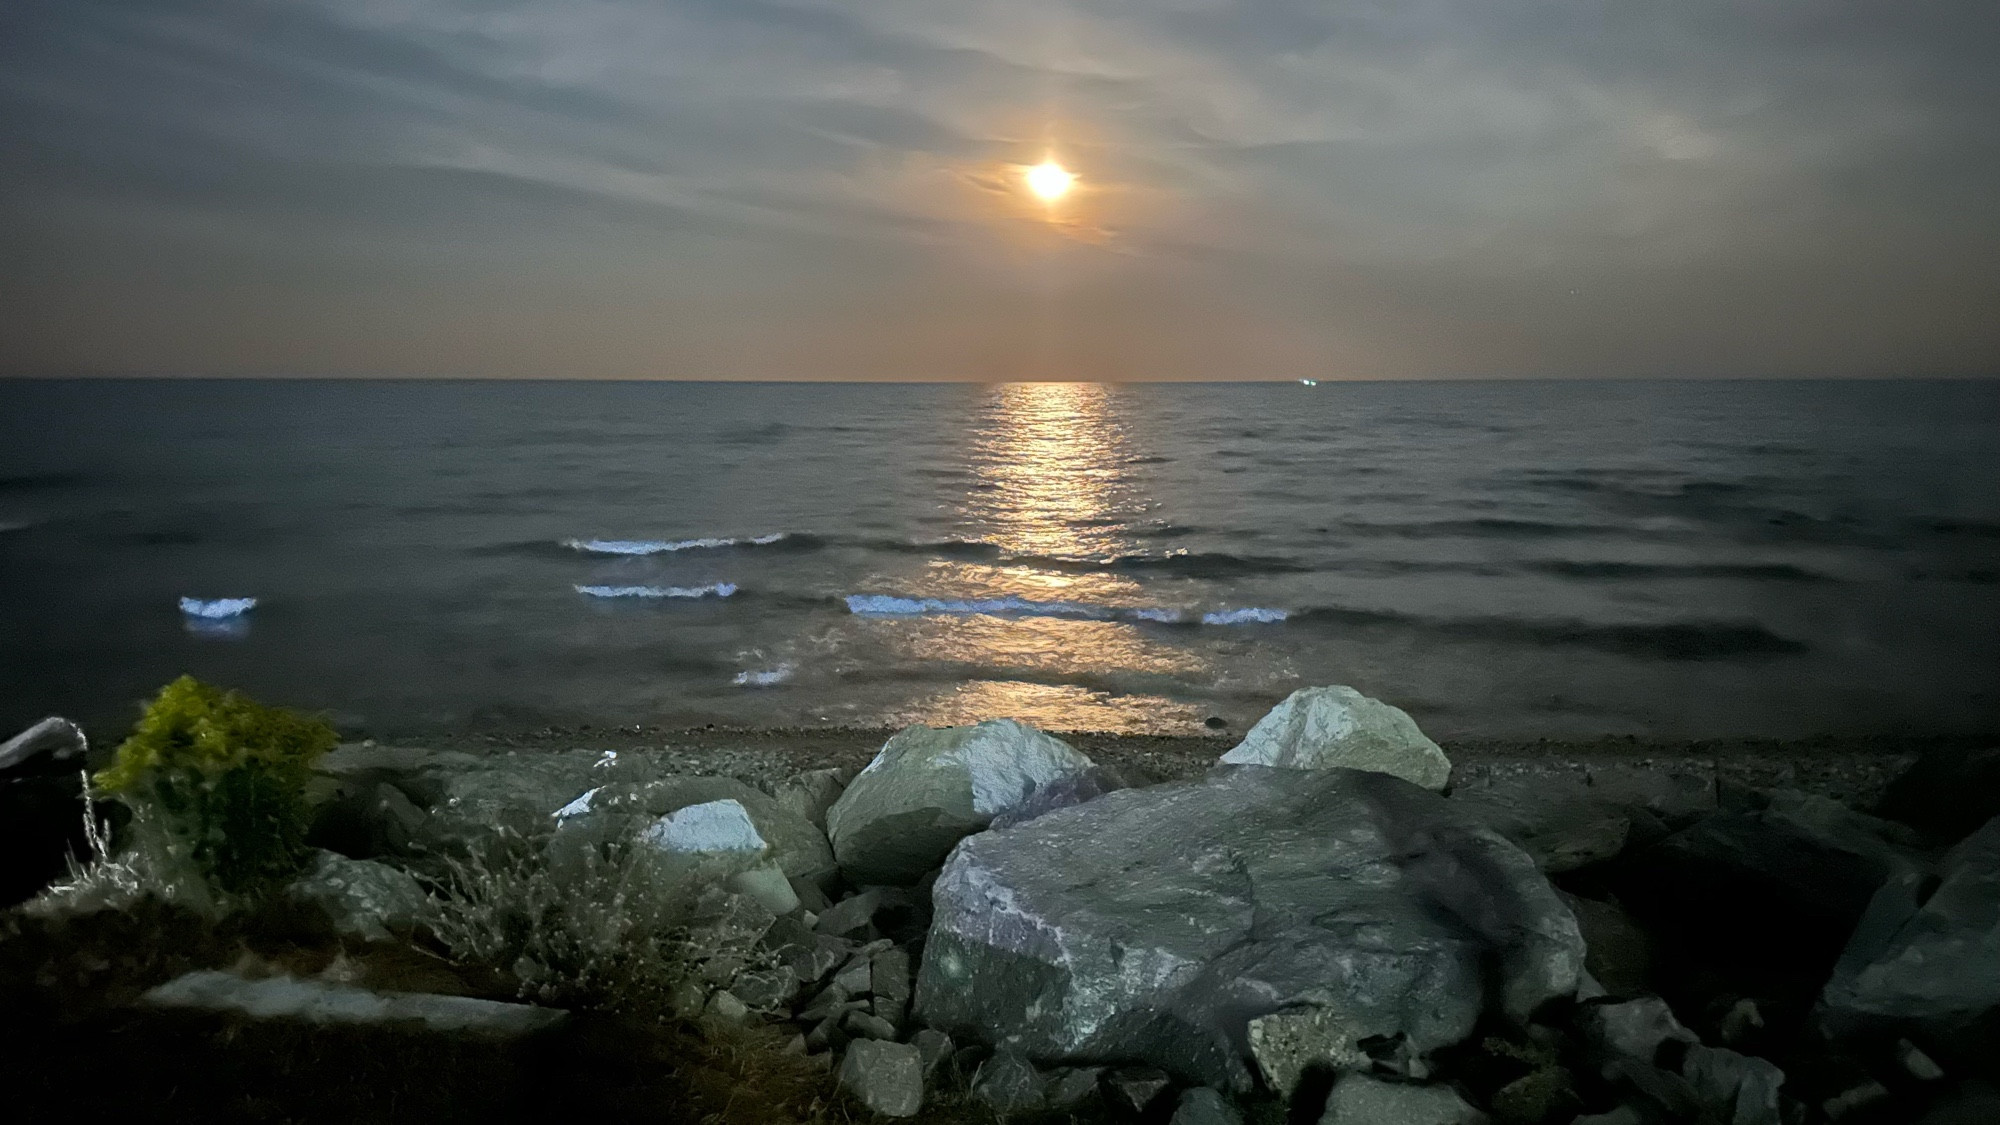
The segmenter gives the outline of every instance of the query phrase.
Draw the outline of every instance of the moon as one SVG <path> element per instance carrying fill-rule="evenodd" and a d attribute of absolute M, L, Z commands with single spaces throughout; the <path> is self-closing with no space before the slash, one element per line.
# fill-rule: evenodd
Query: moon
<path fill-rule="evenodd" d="M 1045 201 L 1053 202 L 1067 193 L 1072 187 L 1076 179 L 1074 175 L 1053 160 L 1047 160 L 1027 169 L 1025 175 L 1026 184 L 1031 192 Z"/>

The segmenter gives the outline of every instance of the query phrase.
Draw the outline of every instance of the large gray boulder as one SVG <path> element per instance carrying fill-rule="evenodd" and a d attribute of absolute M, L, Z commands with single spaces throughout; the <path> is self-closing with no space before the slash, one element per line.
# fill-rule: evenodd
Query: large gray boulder
<path fill-rule="evenodd" d="M 938 729 L 914 725 L 892 736 L 869 764 L 847 787 L 827 812 L 828 836 L 842 872 L 856 885 L 911 883 L 940 864 L 957 841 L 986 827 L 992 819 L 1058 778 L 1091 769 L 1091 760 L 1059 740 L 1012 720 L 1000 719 L 969 726 Z"/>
<path fill-rule="evenodd" d="M 1942 881 L 1924 898 L 1929 879 L 1920 873 L 1907 873 L 1881 888 L 1853 933 L 1822 994 L 1826 1021 L 1835 1032 L 1853 1032 L 1872 1026 L 1916 1025 L 1947 1033 L 2000 1005 L 2000 817 L 1995 817 L 1949 852 L 1941 866 Z"/>
<path fill-rule="evenodd" d="M 1501 1014 L 1520 1021 L 1550 999 L 1575 993 L 1585 952 L 1574 918 L 1527 855 L 1438 797 L 1399 778 L 1375 772 L 1238 767 L 1198 780 L 1115 792 L 1012 828 L 971 836 L 954 851 L 934 886 L 934 917 L 915 990 L 917 1015 L 930 1025 L 1054 1060 L 1151 1062 L 1196 1082 L 1241 1091 L 1251 1086 L 1250 1021 L 1278 1012 L 1327 1008 L 1346 1039 L 1397 1042 L 1417 1056 L 1464 1039 L 1492 997 Z M 1297 1035 L 1288 1035 L 1286 1066 L 1298 1069 Z"/>
<path fill-rule="evenodd" d="M 1645 768 L 1602 766 L 1578 770 L 1555 762 L 1538 769 L 1539 763 L 1523 767 L 1462 770 L 1454 781 L 1451 799 L 1528 852 L 1548 873 L 1564 872 L 1615 857 L 1627 847 L 1638 821 L 1644 829 L 1665 820 L 1682 821 L 1716 810 L 1714 777 L 1668 766 Z"/>
<path fill-rule="evenodd" d="M 1452 767 L 1439 745 L 1424 735 L 1407 713 L 1344 685 L 1302 688 L 1276 706 L 1253 726 L 1241 743 L 1220 758 L 1222 764 L 1275 766 L 1298 769 L 1352 768 L 1387 773 L 1432 790 L 1444 789 Z"/>
<path fill-rule="evenodd" d="M 1780 792 L 1764 807 L 1717 813 L 1621 859 L 1616 889 L 1623 904 L 1682 950 L 1766 987 L 1818 990 L 1877 889 L 1894 876 L 1925 869 L 1922 857 L 1902 845 L 1908 829 L 1852 811 L 1824 797 Z"/>

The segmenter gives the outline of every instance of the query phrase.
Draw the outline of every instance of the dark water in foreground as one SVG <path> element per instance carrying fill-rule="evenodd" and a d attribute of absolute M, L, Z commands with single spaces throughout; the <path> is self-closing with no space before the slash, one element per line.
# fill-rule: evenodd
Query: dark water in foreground
<path fill-rule="evenodd" d="M 2000 729 L 2000 383 L 1532 383 L 908 386 L 691 384 L 0 381 L 0 726 L 54 711 L 111 719 L 182 670 L 388 733 L 567 723 L 878 725 L 1013 715 L 1053 728 L 1182 732 L 1217 714 L 1241 726 L 1297 685 L 1342 681 L 1405 706 L 1435 735 L 1960 733 Z M 258 597 L 244 618 L 203 623 L 177 608 L 179 598 Z"/>

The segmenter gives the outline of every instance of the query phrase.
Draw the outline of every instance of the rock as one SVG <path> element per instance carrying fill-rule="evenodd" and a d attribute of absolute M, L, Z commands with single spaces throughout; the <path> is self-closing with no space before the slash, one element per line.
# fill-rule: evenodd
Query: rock
<path fill-rule="evenodd" d="M 1272 766 L 1297 769 L 1351 768 L 1387 773 L 1432 790 L 1445 788 L 1452 766 L 1440 747 L 1424 735 L 1403 710 L 1366 696 L 1346 686 L 1300 688 L 1258 721 L 1239 744 L 1220 758 L 1222 764 Z"/>
<path fill-rule="evenodd" d="M 1103 1084 L 1114 1103 L 1138 1114 L 1143 1114 L 1172 1084 L 1172 1078 L 1164 1071 L 1154 1067 L 1128 1065 L 1110 1068 L 1104 1075 Z"/>
<path fill-rule="evenodd" d="M 1490 769 L 1457 780 L 1451 799 L 1472 811 L 1478 819 L 1525 849 L 1546 872 L 1565 872 L 1613 858 L 1627 847 L 1637 822 L 1642 825 L 1637 834 L 1650 840 L 1660 817 L 1680 818 L 1714 810 L 1713 780 L 1678 770 L 1601 767 L 1584 772 L 1529 770 L 1500 773 Z"/>
<path fill-rule="evenodd" d="M 1783 1072 L 1769 1061 L 1726 1049 L 1696 1045 L 1689 1048 L 1681 1068 L 1682 1074 L 1703 1104 L 1725 1125 L 1780 1125 L 1779 1091 L 1785 1079 Z"/>
<path fill-rule="evenodd" d="M 2000 1091 L 1986 1081 L 1968 1080 L 1935 1102 L 1917 1125 L 1989 1125 L 2000 1120 Z"/>
<path fill-rule="evenodd" d="M 1879 1081 L 1868 1079 L 1823 1100 L 1821 1108 L 1823 1114 L 1831 1123 L 1847 1120 L 1858 1114 L 1868 1113 L 1889 1100 L 1891 1095 L 1888 1089 Z"/>
<path fill-rule="evenodd" d="M 892 737 L 827 812 L 828 833 L 841 870 L 856 884 L 908 884 L 939 865 L 955 844 L 1057 777 L 1089 769 L 1092 761 L 1059 740 L 1012 720 L 998 719 L 971 726 L 936 729 L 912 725 Z"/>
<path fill-rule="evenodd" d="M 923 1073 L 927 1076 L 939 1065 L 951 1057 L 954 1047 L 949 1036 L 934 1029 L 925 1028 L 917 1031 L 911 1038 L 910 1043 L 918 1050 Z"/>
<path fill-rule="evenodd" d="M 83 760 L 88 750 L 88 739 L 75 723 L 57 716 L 48 716 L 0 744 L 0 774 L 20 775 L 37 771 L 56 771 L 71 773 L 83 769 Z"/>
<path fill-rule="evenodd" d="M 906 951 L 893 948 L 876 953 L 871 960 L 871 988 L 876 1014 L 896 1024 L 901 1024 L 905 1018 L 912 991 L 910 958 Z"/>
<path fill-rule="evenodd" d="M 887 1020 L 864 1011 L 851 1011 L 841 1020 L 841 1028 L 855 1039 L 895 1040 L 899 1037 L 897 1027 Z"/>
<path fill-rule="evenodd" d="M 1447 1086 L 1424 1086 L 1389 1083 L 1365 1074 L 1347 1074 L 1337 1080 L 1330 1093 L 1319 1125 L 1486 1125 L 1488 1118 Z"/>
<path fill-rule="evenodd" d="M 1049 1109 L 1067 1109 L 1079 1106 L 1098 1091 L 1104 1067 L 1062 1067 L 1048 1073 L 1045 1091 L 1045 1102 Z"/>
<path fill-rule="evenodd" d="M 1636 996 L 1650 988 L 1655 958 L 1652 937 L 1617 904 L 1564 894 L 1563 898 L 1575 917 L 1586 946 L 1586 969 L 1608 994 L 1619 997 Z"/>
<path fill-rule="evenodd" d="M 1620 1105 L 1607 1112 L 1596 1114 L 1581 1115 L 1573 1119 L 1570 1125 L 1644 1125 L 1644 1121 L 1636 1110 L 1626 1105 Z"/>
<path fill-rule="evenodd" d="M 849 768 L 826 768 L 805 772 L 774 787 L 773 796 L 779 808 L 812 824 L 822 832 L 826 832 L 826 814 L 858 771 Z"/>
<path fill-rule="evenodd" d="M 664 815 L 639 835 L 641 842 L 664 850 L 692 854 L 751 853 L 761 856 L 769 849 L 741 802 L 734 799 L 721 799 L 686 806 Z"/>
<path fill-rule="evenodd" d="M 1028 1059 L 1013 1050 L 1001 1049 L 980 1066 L 971 1085 L 971 1093 L 974 1098 L 1002 1114 L 1040 1110 L 1046 1106 L 1046 1079 Z"/>
<path fill-rule="evenodd" d="M 923 1069 L 917 1049 L 913 1046 L 878 1040 L 863 1039 L 850 1044 L 838 1072 L 838 1082 L 869 1109 L 884 1116 L 906 1117 L 918 1114 L 923 1102 Z"/>
<path fill-rule="evenodd" d="M 776 864 L 767 862 L 731 876 L 725 884 L 728 889 L 751 899 L 774 915 L 787 915 L 801 906 L 800 900 L 789 879 Z"/>
<path fill-rule="evenodd" d="M 2000 817 L 1994 818 L 1948 853 L 1939 868 L 1942 879 L 1925 898 L 1930 879 L 1918 871 L 1904 872 L 1881 888 L 1853 932 L 1822 994 L 1822 1023 L 1836 1035 L 1854 1034 L 1869 1028 L 1923 1028 L 1947 1037 L 2000 1006 Z"/>
<path fill-rule="evenodd" d="M 738 1023 L 744 1020 L 750 1009 L 748 1004 L 732 992 L 725 990 L 716 993 L 710 997 L 705 1009 L 706 1013 L 713 1018 L 728 1023 Z"/>
<path fill-rule="evenodd" d="M 0 776 L 0 911 L 37 894 L 67 872 L 70 857 L 86 857 L 92 852 L 84 828 L 85 808 L 79 771 L 36 772 L 31 766 L 46 759 L 31 759 L 27 765 Z"/>
<path fill-rule="evenodd" d="M 1656 1062 L 1661 1047 L 1670 1042 L 1697 1045 L 1700 1038 L 1679 1023 L 1664 1000 L 1657 997 L 1646 997 L 1617 1003 L 1595 1003 L 1582 1006 L 1577 1017 L 1578 1027 L 1588 1041 L 1600 1051 L 1651 1065 Z"/>
<path fill-rule="evenodd" d="M 851 995 L 867 995 L 872 986 L 872 957 L 865 953 L 857 953 L 849 961 L 834 977 L 834 986 L 839 987 Z"/>
<path fill-rule="evenodd" d="M 1327 1067 L 1337 1071 L 1368 1070 L 1372 1061 L 1358 1042 L 1374 1033 L 1338 1009 L 1311 1005 L 1274 1012 L 1248 1021 L 1249 1051 L 1270 1089 L 1289 1099 L 1310 1068 Z"/>
<path fill-rule="evenodd" d="M 1736 1001 L 1718 1022 L 1717 1031 L 1724 1044 L 1731 1047 L 1739 1047 L 1757 1037 L 1766 1028 L 1766 1022 L 1755 999 L 1744 998 Z"/>
<path fill-rule="evenodd" d="M 1109 766 L 1094 765 L 1084 771 L 1060 776 L 1038 787 L 1016 805 L 994 817 L 989 827 L 996 829 L 1015 826 L 1055 810 L 1081 804 L 1110 792 L 1131 787 L 1123 773 Z"/>
<path fill-rule="evenodd" d="M 389 856 L 416 858 L 423 852 L 429 813 L 415 803 L 407 793 L 389 781 L 366 775 L 344 779 L 327 778 L 331 788 L 317 804 L 307 843 L 357 859 L 373 859 Z"/>
<path fill-rule="evenodd" d="M 558 1025 L 567 1015 L 561 1010 L 457 996 L 372 991 L 361 988 L 287 976 L 249 979 L 223 971 L 203 970 L 186 974 L 141 995 L 140 1004 L 157 1008 L 180 1008 L 232 1013 L 260 1020 L 292 1020 L 321 1025 L 370 1025 L 386 1027 L 415 1023 L 430 1032 L 447 1032 L 512 1039 L 534 1034 Z"/>
<path fill-rule="evenodd" d="M 380 943 L 414 930 L 429 913 L 430 902 L 412 875 L 379 861 L 351 859 L 323 850 L 316 852 L 310 868 L 286 889 L 290 899 L 318 907 L 341 936 Z"/>
<path fill-rule="evenodd" d="M 821 912 L 814 926 L 820 933 L 846 935 L 862 931 L 871 924 L 876 911 L 881 905 L 884 891 L 880 888 L 869 888 L 840 900 Z"/>
<path fill-rule="evenodd" d="M 573 846 L 640 838 L 669 851 L 716 858 L 738 857 L 737 868 L 747 869 L 763 858 L 775 863 L 785 876 L 807 880 L 825 888 L 838 876 L 832 851 L 823 833 L 806 820 L 786 810 L 776 799 L 737 779 L 717 777 L 672 777 L 649 782 L 603 784 L 590 792 L 586 808 L 569 816 L 548 818 L 561 826 L 557 837 Z M 554 811 L 570 808 L 583 798 L 577 797 Z"/>
<path fill-rule="evenodd" d="M 934 887 L 936 916 L 923 953 L 916 992 L 916 1012 L 928 1025 L 1012 1044 L 1030 1055 L 1082 1062 L 1144 1061 L 1219 1088 L 1248 1089 L 1248 1021 L 1277 1012 L 1314 1006 L 1336 1011 L 1364 1037 L 1404 1038 L 1412 1055 L 1422 1055 L 1468 1036 L 1492 996 L 1499 1016 L 1521 1022 L 1548 1000 L 1574 994 L 1583 970 L 1583 945 L 1574 920 L 1527 856 L 1489 830 L 1469 822 L 1444 799 L 1387 774 L 1343 769 L 1295 770 L 1243 766 L 1198 780 L 1117 792 L 1010 829 L 981 833 L 958 846 Z"/>
<path fill-rule="evenodd" d="M 1950 846 L 2000 814 L 2000 746 L 1971 750 L 1960 748 L 1934 750 L 1923 755 L 1890 784 L 1876 810 L 1878 815 L 1912 826 L 1936 844 Z"/>
<path fill-rule="evenodd" d="M 1243 1117 L 1234 1104 L 1213 1088 L 1205 1087 L 1194 1087 L 1183 1091 L 1169 1125 L 1242 1125 Z"/>
<path fill-rule="evenodd" d="M 1896 1060 L 1907 1075 L 1920 1082 L 1934 1082 L 1943 1078 L 1946 1074 L 1936 1061 L 1909 1040 L 1903 1039 L 1898 1042 L 1896 1049 Z"/>
<path fill-rule="evenodd" d="M 1661 934 L 1672 938 L 1676 952 L 1691 954 L 1732 969 L 1761 990 L 1772 983 L 1817 989 L 1877 889 L 1891 876 L 1920 869 L 1920 865 L 1890 838 L 1901 830 L 1823 798 L 1781 793 L 1764 809 L 1716 813 L 1621 861 L 1617 887 L 1621 902 Z"/>

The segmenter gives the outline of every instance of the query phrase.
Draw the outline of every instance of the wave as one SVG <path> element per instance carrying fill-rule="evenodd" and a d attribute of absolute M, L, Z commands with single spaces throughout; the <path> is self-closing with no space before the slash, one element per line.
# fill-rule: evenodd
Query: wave
<path fill-rule="evenodd" d="M 1634 579 L 1731 578 L 1799 582 L 1828 582 L 1837 580 L 1830 576 L 1789 564 L 1731 563 L 1679 564 L 1600 561 L 1546 560 L 1523 564 L 1524 569 L 1566 577 L 1584 579 Z"/>
<path fill-rule="evenodd" d="M 855 595 L 844 597 L 850 613 L 860 616 L 906 617 L 932 615 L 967 615 L 1052 617 L 1091 620 L 1116 620 L 1161 624 L 1183 624 L 1230 625 L 1280 622 L 1290 616 L 1290 610 L 1258 607 L 1210 611 L 1202 613 L 1170 607 L 1113 607 L 1081 602 L 1033 600 L 1012 595 L 995 598 L 972 599 L 916 598 L 888 595 Z"/>
<path fill-rule="evenodd" d="M 717 583 L 696 587 L 634 585 L 620 586 L 596 585 L 575 585 L 574 589 L 579 593 L 598 598 L 695 599 L 707 597 L 727 598 L 735 594 L 739 588 L 734 583 Z"/>
<path fill-rule="evenodd" d="M 625 556 L 638 556 L 694 550 L 708 550 L 742 546 L 768 546 L 782 543 L 795 536 L 781 532 L 753 537 L 705 537 L 682 540 L 638 540 L 572 539 L 564 540 L 562 545 L 572 550 L 590 554 Z"/>
<path fill-rule="evenodd" d="M 754 687 L 770 687 L 790 681 L 796 670 L 793 664 L 785 663 L 770 669 L 739 671 L 731 681 L 737 686 Z"/>
<path fill-rule="evenodd" d="M 43 472 L 0 476 L 0 492 L 63 488 L 87 483 L 88 477 L 81 472 Z"/>
<path fill-rule="evenodd" d="M 1572 647 L 1623 655 L 1682 661 L 1789 655 L 1807 652 L 1809 646 L 1750 622 L 1597 623 L 1573 620 L 1545 620 L 1505 617 L 1435 618 L 1389 611 L 1318 607 L 1294 615 L 1295 621 L 1345 627 L 1399 627 L 1460 640 L 1545 647 Z"/>
<path fill-rule="evenodd" d="M 0 534 L 25 530 L 35 525 L 33 520 L 0 520 Z"/>
<path fill-rule="evenodd" d="M 255 607 L 260 599 L 256 597 L 231 597 L 212 599 L 202 599 L 190 597 L 181 597 L 178 603 L 182 613 L 190 617 L 208 620 L 221 620 L 240 617 Z"/>

